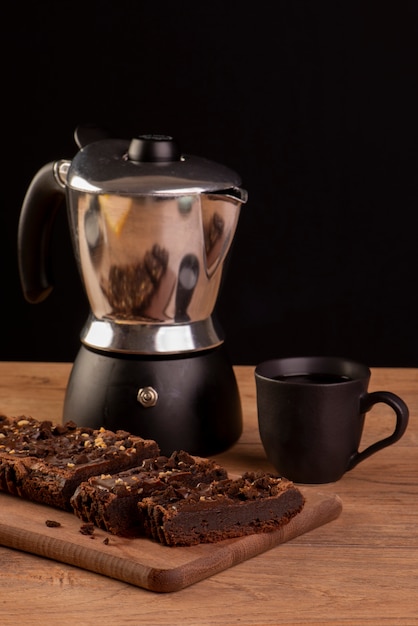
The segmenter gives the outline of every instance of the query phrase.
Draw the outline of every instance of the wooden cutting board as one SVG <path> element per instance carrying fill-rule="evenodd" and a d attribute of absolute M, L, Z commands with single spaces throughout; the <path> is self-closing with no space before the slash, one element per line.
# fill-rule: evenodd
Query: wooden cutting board
<path fill-rule="evenodd" d="M 306 498 L 304 509 L 283 528 L 273 532 L 226 540 L 221 542 L 187 547 L 167 547 L 147 539 L 124 539 L 95 528 L 93 535 L 85 535 L 80 532 L 82 523 L 75 515 L 5 494 L 0 493 L 0 544 L 85 569 L 156 592 L 173 592 L 184 588 L 338 518 L 342 508 L 340 497 L 322 494 L 307 488 L 302 490 Z M 59 526 L 48 527 L 47 521 L 59 522 Z"/>

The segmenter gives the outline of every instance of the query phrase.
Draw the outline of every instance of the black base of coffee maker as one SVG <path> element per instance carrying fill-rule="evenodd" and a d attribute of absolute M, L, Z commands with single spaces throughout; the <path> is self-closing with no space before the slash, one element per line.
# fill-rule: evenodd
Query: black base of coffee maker
<path fill-rule="evenodd" d="M 242 417 L 240 397 L 234 372 L 223 345 L 210 350 L 185 355 L 163 356 L 126 355 L 96 351 L 82 345 L 74 364 L 67 389 L 64 407 L 64 421 L 73 420 L 77 425 L 95 428 L 104 427 L 111 430 L 122 429 L 144 438 L 157 440 L 162 454 L 168 455 L 175 450 L 185 450 L 194 455 L 209 456 L 225 451 L 237 441 L 242 432 Z M 138 399 L 138 390 L 151 388 L 157 392 L 158 398 L 155 406 L 144 407 Z"/>

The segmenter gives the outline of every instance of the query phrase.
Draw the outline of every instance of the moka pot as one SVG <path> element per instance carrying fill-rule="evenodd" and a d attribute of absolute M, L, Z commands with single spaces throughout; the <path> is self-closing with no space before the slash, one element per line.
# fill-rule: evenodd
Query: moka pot
<path fill-rule="evenodd" d="M 213 455 L 230 447 L 242 433 L 241 403 L 233 368 L 225 348 L 223 333 L 216 321 L 214 312 L 227 258 L 237 226 L 241 207 L 246 201 L 247 195 L 237 174 L 228 168 L 208 160 L 183 154 L 174 140 L 169 136 L 143 135 L 130 140 L 113 139 L 95 130 L 80 128 L 75 135 L 80 150 L 71 161 L 61 160 L 45 165 L 32 180 L 24 199 L 18 228 L 18 252 L 20 276 L 24 294 L 28 302 L 39 303 L 48 296 L 54 286 L 49 272 L 51 228 L 57 211 L 65 199 L 75 257 L 91 310 L 81 334 L 81 346 L 74 363 L 66 392 L 63 419 L 94 428 L 122 429 L 157 441 L 164 455 L 181 448 L 198 455 Z"/>

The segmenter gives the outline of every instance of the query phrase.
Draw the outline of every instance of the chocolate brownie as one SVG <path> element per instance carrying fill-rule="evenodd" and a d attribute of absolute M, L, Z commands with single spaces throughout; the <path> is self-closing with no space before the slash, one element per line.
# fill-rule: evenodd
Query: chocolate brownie
<path fill-rule="evenodd" d="M 174 451 L 170 457 L 160 456 L 144 460 L 140 466 L 115 474 L 104 474 L 90 478 L 79 485 L 71 499 L 71 503 L 74 513 L 85 522 L 92 522 L 97 526 L 116 535 L 133 536 L 141 534 L 137 504 L 140 499 L 164 489 L 171 484 L 180 489 L 227 478 L 227 471 L 212 460 L 191 455 L 184 451 Z"/>
<path fill-rule="evenodd" d="M 39 421 L 31 417 L 22 417 L 13 419 L 0 415 L 0 490 L 34 501 L 62 509 L 71 511 L 70 499 L 79 484 L 94 475 L 113 473 L 139 465 L 146 458 L 159 455 L 160 451 L 156 441 L 146 440 L 122 430 L 114 432 L 103 428 L 95 430 L 87 427 L 78 427 L 74 422 L 69 422 L 64 425 L 55 425 L 50 421 Z"/>
<path fill-rule="evenodd" d="M 304 506 L 304 497 L 297 487 L 289 480 L 262 472 L 247 472 L 237 479 L 229 479 L 213 482 L 208 485 L 201 484 L 194 488 L 184 486 L 170 485 L 165 490 L 144 498 L 138 502 L 141 523 L 145 534 L 149 537 L 169 546 L 191 545 L 199 543 L 208 543 L 255 533 L 273 531 L 288 523 Z"/>

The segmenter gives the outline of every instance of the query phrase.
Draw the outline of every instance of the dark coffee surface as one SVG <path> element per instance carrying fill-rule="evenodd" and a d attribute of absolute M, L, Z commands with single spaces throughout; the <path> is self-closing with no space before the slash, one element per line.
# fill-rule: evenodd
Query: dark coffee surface
<path fill-rule="evenodd" d="M 280 375 L 273 377 L 274 380 L 277 380 L 292 383 L 315 384 L 335 384 L 345 382 L 352 380 L 350 377 L 342 375 L 322 373 L 313 373 L 309 374 L 302 374 Z"/>

